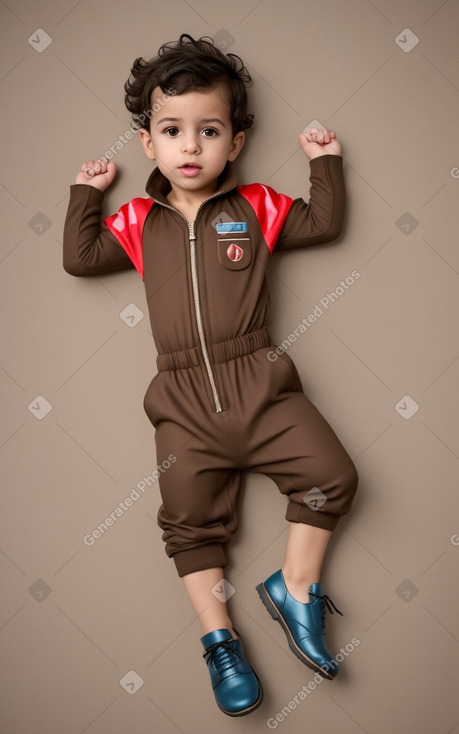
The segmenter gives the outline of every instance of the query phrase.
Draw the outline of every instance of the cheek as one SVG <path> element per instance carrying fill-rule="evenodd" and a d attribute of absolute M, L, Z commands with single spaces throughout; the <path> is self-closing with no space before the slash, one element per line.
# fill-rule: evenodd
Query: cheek
<path fill-rule="evenodd" d="M 155 158 L 159 159 L 167 156 L 168 152 L 173 149 L 174 143 L 174 139 L 167 139 L 167 140 L 160 138 L 152 138 L 152 148 Z"/>

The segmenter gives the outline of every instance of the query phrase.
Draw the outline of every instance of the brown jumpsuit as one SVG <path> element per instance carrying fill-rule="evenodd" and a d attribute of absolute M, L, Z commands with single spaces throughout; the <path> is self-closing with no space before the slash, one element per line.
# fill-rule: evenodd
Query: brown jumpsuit
<path fill-rule="evenodd" d="M 310 161 L 310 198 L 294 200 L 260 184 L 238 186 L 233 166 L 229 163 L 219 180 L 218 192 L 202 204 L 192 224 L 168 204 L 169 182 L 156 168 L 145 187 L 150 198 L 135 198 L 106 220 L 101 219 L 103 194 L 89 185 L 72 185 L 64 235 L 64 269 L 74 276 L 98 275 L 135 266 L 144 280 L 153 335 L 158 352 L 158 372 L 148 387 L 144 401 L 145 410 L 156 431 L 157 461 L 159 465 L 172 453 L 177 459 L 160 477 L 162 504 L 157 514 L 168 556 L 174 558 L 179 575 L 227 564 L 226 545 L 238 526 L 237 501 L 244 471 L 260 472 L 271 478 L 288 500 L 285 519 L 333 530 L 340 516 L 349 511 L 358 484 L 354 464 L 327 422 L 303 393 L 299 375 L 290 357 L 284 352 L 273 359 L 274 346 L 266 329 L 269 301 L 265 272 L 271 253 L 332 241 L 341 233 L 345 196 L 341 156 L 326 155 Z"/>

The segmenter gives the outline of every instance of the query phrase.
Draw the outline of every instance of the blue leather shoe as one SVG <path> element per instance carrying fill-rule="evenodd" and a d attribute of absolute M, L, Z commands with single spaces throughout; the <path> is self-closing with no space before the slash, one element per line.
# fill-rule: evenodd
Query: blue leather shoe
<path fill-rule="evenodd" d="M 201 641 L 205 650 L 204 656 L 209 670 L 214 693 L 217 704 L 221 711 L 230 716 L 236 717 L 248 714 L 255 710 L 262 702 L 263 693 L 260 681 L 246 660 L 243 652 L 240 640 L 235 640 L 228 629 L 219 629 L 202 636 Z"/>
<path fill-rule="evenodd" d="M 331 613 L 335 611 L 343 615 L 335 606 L 329 597 L 323 594 L 321 583 L 314 583 L 309 588 L 310 603 L 299 603 L 287 590 L 282 572 L 278 570 L 265 581 L 256 587 L 259 596 L 273 619 L 278 620 L 286 635 L 290 649 L 303 663 L 326 679 L 331 680 L 336 677 L 339 671 L 339 666 L 325 645 L 325 613 L 327 608 Z"/>

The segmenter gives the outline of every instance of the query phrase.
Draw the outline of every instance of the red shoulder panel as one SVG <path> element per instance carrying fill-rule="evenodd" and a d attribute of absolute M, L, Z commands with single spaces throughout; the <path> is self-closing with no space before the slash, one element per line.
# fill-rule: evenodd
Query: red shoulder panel
<path fill-rule="evenodd" d="M 131 260 L 137 270 L 143 279 L 143 255 L 142 236 L 144 224 L 147 216 L 154 203 L 153 199 L 139 197 L 120 207 L 117 213 L 104 220 L 108 228 L 117 239 Z"/>
<path fill-rule="evenodd" d="M 248 202 L 254 210 L 260 224 L 261 229 L 266 242 L 271 253 L 273 252 L 277 239 L 286 219 L 288 213 L 293 203 L 293 199 L 283 194 L 278 193 L 268 186 L 256 183 L 248 185 L 240 186 L 236 189 Z"/>

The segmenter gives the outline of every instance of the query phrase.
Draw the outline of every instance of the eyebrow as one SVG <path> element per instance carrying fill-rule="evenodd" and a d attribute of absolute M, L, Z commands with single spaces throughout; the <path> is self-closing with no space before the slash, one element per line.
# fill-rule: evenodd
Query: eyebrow
<path fill-rule="evenodd" d="M 200 124 L 218 123 L 224 127 L 225 127 L 225 123 L 221 119 L 217 118 L 205 118 L 200 120 Z M 183 118 L 166 117 L 158 120 L 156 124 L 157 126 L 166 122 L 182 122 Z"/>

